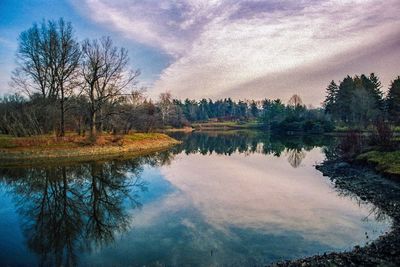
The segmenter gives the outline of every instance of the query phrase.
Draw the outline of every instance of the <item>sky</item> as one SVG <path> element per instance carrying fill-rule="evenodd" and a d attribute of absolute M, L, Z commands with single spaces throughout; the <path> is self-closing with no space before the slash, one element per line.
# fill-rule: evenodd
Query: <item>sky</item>
<path fill-rule="evenodd" d="M 18 45 L 18 35 L 36 22 L 62 17 L 73 24 L 77 38 L 81 40 L 110 36 L 116 45 L 126 47 L 129 51 L 131 69 L 141 69 L 140 85 L 147 87 L 147 95 L 156 99 L 159 93 L 169 91 L 177 98 L 220 98 L 249 99 L 280 98 L 286 102 L 294 93 L 300 95 L 304 103 L 319 106 L 323 100 L 326 87 L 332 79 L 338 81 L 349 75 L 374 72 L 381 78 L 383 89 L 387 89 L 391 81 L 400 74 L 400 0 L 375 1 L 371 0 L 203 0 L 113 0 L 55 0 L 51 1 L 35 0 L 0 0 L 0 94 L 12 93 L 9 84 L 11 71 L 16 67 L 15 56 Z"/>

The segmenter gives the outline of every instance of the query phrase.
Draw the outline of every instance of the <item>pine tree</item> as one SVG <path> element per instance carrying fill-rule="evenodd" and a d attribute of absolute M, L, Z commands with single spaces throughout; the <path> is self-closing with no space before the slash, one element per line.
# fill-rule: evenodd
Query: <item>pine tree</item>
<path fill-rule="evenodd" d="M 199 103 L 199 112 L 198 116 L 197 116 L 199 120 L 208 120 L 209 118 L 209 112 L 208 101 L 206 99 L 202 99 Z"/>
<path fill-rule="evenodd" d="M 325 112 L 334 116 L 336 115 L 336 100 L 339 88 L 338 87 L 334 80 L 333 79 L 326 89 L 327 96 L 326 97 L 323 103 L 324 109 L 325 107 Z"/>
<path fill-rule="evenodd" d="M 355 89 L 354 81 L 352 77 L 348 76 L 340 83 L 339 88 L 337 94 L 336 103 L 335 107 L 336 105 L 337 114 L 340 119 L 345 122 L 350 122 L 352 117 L 351 114 L 351 105 L 353 96 Z"/>
<path fill-rule="evenodd" d="M 351 104 L 350 108 L 352 121 L 359 126 L 367 127 L 371 122 L 375 120 L 380 113 L 377 103 L 376 95 L 371 91 L 371 84 L 368 90 L 366 85 L 366 81 L 370 81 L 365 75 L 361 75 L 361 77 L 355 76 L 354 81 L 354 85 L 355 89 L 351 100 Z"/>
<path fill-rule="evenodd" d="M 387 98 L 387 108 L 390 121 L 395 122 L 393 123 L 399 124 L 400 122 L 400 76 L 398 76 L 393 82 L 392 80 L 391 86 L 390 86 Z"/>
<path fill-rule="evenodd" d="M 381 83 L 378 77 L 373 73 L 371 73 L 369 77 L 364 76 L 366 75 L 361 75 L 361 78 L 363 86 L 375 101 L 375 108 L 376 108 L 382 111 L 384 109 L 384 105 L 382 87 Z"/>
<path fill-rule="evenodd" d="M 259 111 L 257 104 L 257 103 L 253 100 L 250 105 L 250 111 L 252 115 L 254 118 L 258 117 Z"/>

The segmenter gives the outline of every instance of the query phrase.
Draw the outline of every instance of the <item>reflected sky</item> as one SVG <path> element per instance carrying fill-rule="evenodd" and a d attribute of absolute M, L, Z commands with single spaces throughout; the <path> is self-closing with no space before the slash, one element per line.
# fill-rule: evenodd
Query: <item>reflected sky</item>
<path fill-rule="evenodd" d="M 213 133 L 179 136 L 185 143 L 166 152 L 133 160 L 87 163 L 76 166 L 35 167 L 22 169 L 1 169 L 0 201 L 2 205 L 0 211 L 0 261 L 9 265 L 45 263 L 71 263 L 86 266 L 119 266 L 166 265 L 215 266 L 226 265 L 241 266 L 246 265 L 259 266 L 279 260 L 296 258 L 331 251 L 349 250 L 355 245 L 362 245 L 388 230 L 391 221 L 387 218 L 376 221 L 370 204 L 342 196 L 335 190 L 328 178 L 324 177 L 313 166 L 325 158 L 322 140 L 296 139 L 277 140 L 268 136 L 238 134 L 226 136 Z M 58 235 L 38 234 L 43 227 L 54 230 Z M 50 242 L 53 237 L 61 236 L 60 242 Z M 53 221 L 60 223 L 65 228 L 53 226 Z M 63 207 L 67 212 L 62 216 L 58 216 Z M 38 216 L 43 208 L 46 216 Z"/>
<path fill-rule="evenodd" d="M 323 158 L 319 148 L 308 152 L 306 158 L 299 168 L 293 168 L 283 156 L 280 158 L 258 154 L 252 155 L 234 154 L 229 157 L 214 155 L 203 156 L 198 154 L 188 156 L 180 154 L 172 164 L 161 169 L 166 179 L 172 183 L 182 193 L 178 196 L 185 199 L 183 203 L 190 203 L 205 217 L 206 221 L 214 226 L 225 230 L 232 226 L 244 228 L 252 228 L 262 231 L 278 233 L 290 230 L 295 230 L 306 239 L 317 240 L 333 247 L 342 248 L 363 238 L 366 229 L 359 229 L 361 220 L 368 212 L 369 206 L 360 207 L 350 200 L 345 198 L 338 198 L 337 194 L 322 175 L 313 167 L 313 163 L 320 161 Z M 351 233 L 352 241 L 347 237 Z"/>

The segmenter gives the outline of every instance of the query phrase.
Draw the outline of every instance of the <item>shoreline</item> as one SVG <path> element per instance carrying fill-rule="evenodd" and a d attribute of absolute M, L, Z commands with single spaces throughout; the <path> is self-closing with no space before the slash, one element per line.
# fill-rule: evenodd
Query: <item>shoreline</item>
<path fill-rule="evenodd" d="M 280 262 L 270 265 L 273 266 L 400 266 L 400 184 L 389 179 L 367 166 L 353 163 L 352 164 L 339 160 L 326 161 L 315 167 L 332 181 L 336 189 L 342 193 L 353 196 L 363 202 L 371 203 L 378 208 L 374 216 L 389 216 L 392 220 L 390 231 L 362 247 L 356 246 L 350 251 L 326 253 L 322 255 L 316 255 L 299 259 Z"/>
<path fill-rule="evenodd" d="M 58 163 L 79 162 L 91 160 L 102 160 L 115 158 L 134 157 L 156 152 L 160 152 L 180 143 L 180 142 L 165 134 L 154 133 L 152 134 L 134 134 L 126 135 L 114 142 L 109 141 L 104 144 L 84 145 L 68 141 L 61 143 L 41 146 L 37 145 L 2 148 L 0 148 L 0 167 L 25 166 L 47 163 Z"/>
<path fill-rule="evenodd" d="M 376 172 L 380 173 L 386 177 L 396 181 L 400 181 L 400 151 L 388 151 L 370 150 L 370 151 L 362 153 L 355 158 L 355 162 L 358 164 L 364 165 L 374 169 Z"/>

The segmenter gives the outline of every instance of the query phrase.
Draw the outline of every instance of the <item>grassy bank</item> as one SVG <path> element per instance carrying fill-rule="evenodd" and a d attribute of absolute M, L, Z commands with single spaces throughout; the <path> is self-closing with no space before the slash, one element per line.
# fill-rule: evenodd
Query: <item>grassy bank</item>
<path fill-rule="evenodd" d="M 102 159 L 120 156 L 127 156 L 132 157 L 162 150 L 179 143 L 178 141 L 164 134 L 156 133 L 136 133 L 122 136 L 106 135 L 102 135 L 98 137 L 95 143 L 88 142 L 88 138 L 71 134 L 61 138 L 56 138 L 50 135 L 18 138 L 4 135 L 0 135 L 0 166 L 20 165 L 52 161 L 79 161 L 93 159 Z"/>
<path fill-rule="evenodd" d="M 385 152 L 381 151 L 371 151 L 364 153 L 357 156 L 357 161 L 361 161 L 374 166 L 376 170 L 392 177 L 400 178 L 400 151 Z"/>

